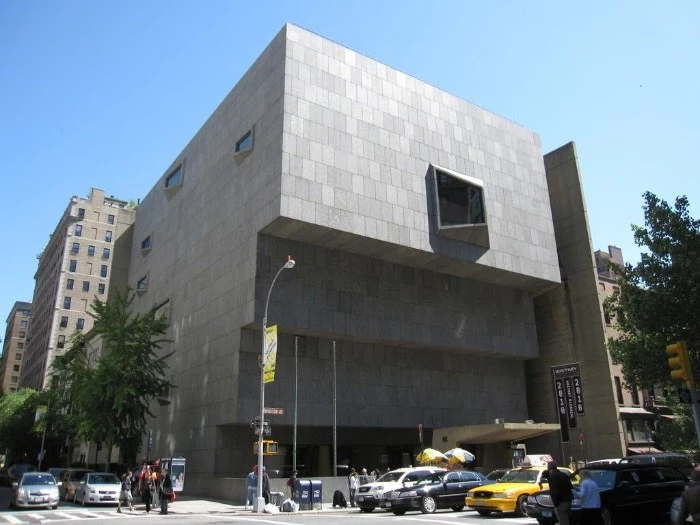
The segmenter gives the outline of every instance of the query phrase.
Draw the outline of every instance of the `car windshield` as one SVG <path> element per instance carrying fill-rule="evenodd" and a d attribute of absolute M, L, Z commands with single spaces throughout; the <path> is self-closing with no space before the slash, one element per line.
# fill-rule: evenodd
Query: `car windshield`
<path fill-rule="evenodd" d="M 511 470 L 505 474 L 500 478 L 500 482 L 505 483 L 534 483 L 537 481 L 538 475 L 540 471 L 536 470 Z"/>
<path fill-rule="evenodd" d="M 405 474 L 405 472 L 393 471 L 384 474 L 377 479 L 377 482 L 395 482 L 400 480 Z"/>
<path fill-rule="evenodd" d="M 486 479 L 491 480 L 497 480 L 501 478 L 505 475 L 507 471 L 505 470 L 498 470 L 490 473 L 486 476 Z"/>
<path fill-rule="evenodd" d="M 611 470 L 602 470 L 586 469 L 591 475 L 591 479 L 598 485 L 599 489 L 609 489 L 613 487 L 615 482 L 615 471 Z"/>
<path fill-rule="evenodd" d="M 55 480 L 52 475 L 48 474 L 28 474 L 23 477 L 22 485 L 54 485 L 56 484 Z"/>
<path fill-rule="evenodd" d="M 416 485 L 432 485 L 441 483 L 443 478 L 445 474 L 444 473 L 440 474 L 432 473 L 421 478 L 417 481 Z"/>
<path fill-rule="evenodd" d="M 92 474 L 88 476 L 87 481 L 88 484 L 96 485 L 97 484 L 119 484 L 121 483 L 119 479 L 115 474 Z"/>
<path fill-rule="evenodd" d="M 84 476 L 85 472 L 86 471 L 73 471 L 69 473 L 69 480 L 72 481 L 79 481 Z"/>

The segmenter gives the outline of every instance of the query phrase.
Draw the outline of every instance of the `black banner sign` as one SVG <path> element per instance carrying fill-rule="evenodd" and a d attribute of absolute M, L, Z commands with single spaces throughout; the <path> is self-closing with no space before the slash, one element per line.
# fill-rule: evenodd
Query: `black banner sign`
<path fill-rule="evenodd" d="M 566 393 L 563 379 L 554 379 L 555 391 L 555 396 L 557 405 L 557 409 L 561 432 L 562 442 L 569 442 L 569 429 L 567 413 Z"/>
<path fill-rule="evenodd" d="M 568 422 L 569 429 L 573 429 L 577 428 L 576 410 L 574 406 L 573 391 L 572 382 L 571 378 L 565 378 L 564 381 L 566 397 L 566 403 Z"/>
<path fill-rule="evenodd" d="M 551 367 L 554 384 L 556 406 L 561 428 L 562 442 L 569 442 L 569 430 L 578 428 L 577 416 L 585 415 L 583 389 L 579 362 Z"/>

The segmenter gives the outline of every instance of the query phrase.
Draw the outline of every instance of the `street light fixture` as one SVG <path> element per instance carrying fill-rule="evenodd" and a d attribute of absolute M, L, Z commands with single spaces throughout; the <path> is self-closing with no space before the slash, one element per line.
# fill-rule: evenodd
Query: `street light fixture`
<path fill-rule="evenodd" d="M 263 431 L 265 419 L 264 408 L 264 398 L 265 389 L 264 374 L 265 339 L 267 320 L 267 315 L 269 302 L 273 287 L 278 277 L 284 269 L 290 269 L 295 266 L 295 262 L 289 255 L 287 261 L 277 272 L 271 283 L 267 296 L 262 323 L 262 350 L 259 363 L 260 369 L 260 423 L 258 441 L 258 468 L 257 495 L 253 510 L 255 512 L 260 513 L 264 512 L 265 501 L 263 495 Z"/>

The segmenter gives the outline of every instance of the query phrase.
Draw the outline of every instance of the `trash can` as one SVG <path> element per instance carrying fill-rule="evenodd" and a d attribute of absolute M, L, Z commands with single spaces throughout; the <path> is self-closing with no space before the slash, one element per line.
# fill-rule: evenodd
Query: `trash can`
<path fill-rule="evenodd" d="M 282 492 L 271 492 L 270 495 L 270 503 L 271 503 L 281 509 L 284 499 L 284 493 Z"/>
<path fill-rule="evenodd" d="M 311 487 L 311 480 L 296 479 L 296 490 L 298 497 L 299 510 L 312 510 Z"/>
<path fill-rule="evenodd" d="M 322 510 L 322 480 L 311 480 L 311 491 L 312 509 L 317 510 Z"/>

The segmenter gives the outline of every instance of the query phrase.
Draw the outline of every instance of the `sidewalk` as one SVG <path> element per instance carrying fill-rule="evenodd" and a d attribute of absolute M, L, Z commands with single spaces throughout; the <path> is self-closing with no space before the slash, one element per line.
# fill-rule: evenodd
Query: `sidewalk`
<path fill-rule="evenodd" d="M 251 507 L 245 508 L 244 505 L 239 505 L 224 501 L 184 496 L 178 496 L 177 501 L 168 505 L 168 514 L 227 514 L 231 515 L 240 514 L 246 515 L 254 513 Z M 344 508 L 334 507 L 329 503 L 323 503 L 321 509 L 297 511 L 300 513 L 312 513 L 350 511 L 358 511 L 359 509 L 350 507 Z M 140 511 L 144 508 L 143 504 L 138 501 L 135 505 Z M 155 513 L 160 512 L 160 507 L 156 507 L 150 512 Z"/>

